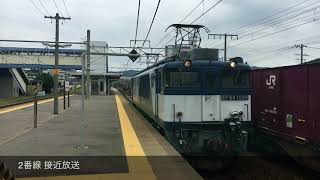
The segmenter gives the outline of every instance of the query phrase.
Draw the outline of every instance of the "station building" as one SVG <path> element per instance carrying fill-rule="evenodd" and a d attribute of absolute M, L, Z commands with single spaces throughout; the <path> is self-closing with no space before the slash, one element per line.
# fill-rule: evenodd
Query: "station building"
<path fill-rule="evenodd" d="M 122 76 L 122 72 L 110 72 L 108 66 L 108 56 L 102 55 L 90 55 L 90 86 L 89 90 L 91 95 L 109 95 L 110 93 L 111 83 L 114 81 L 118 80 Z M 91 41 L 91 45 L 90 43 L 91 48 L 90 52 L 102 53 L 106 53 L 108 52 L 107 48 L 108 44 L 104 41 Z M 80 71 L 76 71 L 67 73 L 71 76 L 79 77 L 81 79 L 82 72 Z"/>
<path fill-rule="evenodd" d="M 22 69 L 10 68 L 0 68 L 0 98 L 15 97 L 19 97 L 17 96 L 23 95 L 27 93 L 27 87 L 30 83 L 26 75 Z"/>

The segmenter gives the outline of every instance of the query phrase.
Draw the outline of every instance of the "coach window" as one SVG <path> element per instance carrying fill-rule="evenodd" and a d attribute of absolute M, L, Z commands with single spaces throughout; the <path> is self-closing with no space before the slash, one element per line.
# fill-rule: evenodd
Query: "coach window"
<path fill-rule="evenodd" d="M 167 87 L 192 87 L 190 88 L 196 87 L 200 87 L 200 77 L 199 72 L 187 72 L 180 71 L 176 72 L 165 72 L 164 75 L 164 86 Z"/>

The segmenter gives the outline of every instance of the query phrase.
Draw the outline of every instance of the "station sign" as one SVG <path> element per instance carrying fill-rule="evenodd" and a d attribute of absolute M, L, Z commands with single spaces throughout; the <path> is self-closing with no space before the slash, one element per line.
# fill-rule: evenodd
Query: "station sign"
<path fill-rule="evenodd" d="M 133 62 L 137 60 L 138 58 L 137 54 L 138 56 L 138 53 L 134 48 L 130 53 L 129 57 Z"/>
<path fill-rule="evenodd" d="M 60 73 L 59 69 L 54 69 L 51 71 L 53 75 L 59 75 L 59 71 Z"/>
<path fill-rule="evenodd" d="M 69 81 L 65 81 L 65 91 L 68 91 L 66 92 L 70 91 L 70 85 Z"/>

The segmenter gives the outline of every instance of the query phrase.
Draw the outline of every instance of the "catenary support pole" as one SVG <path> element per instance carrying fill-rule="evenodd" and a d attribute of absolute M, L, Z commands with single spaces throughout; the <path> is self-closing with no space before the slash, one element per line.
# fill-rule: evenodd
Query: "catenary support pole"
<path fill-rule="evenodd" d="M 89 99 L 90 99 L 91 91 L 91 84 L 90 69 L 90 30 L 87 30 L 87 54 L 86 52 L 87 57 L 86 78 L 86 98 Z"/>
<path fill-rule="evenodd" d="M 58 84 L 59 66 L 59 29 L 60 20 L 71 20 L 71 18 L 60 17 L 59 13 L 55 13 L 57 14 L 53 17 L 54 16 L 45 16 L 45 18 L 52 19 L 56 20 L 55 21 L 56 28 L 55 39 L 55 62 L 53 74 L 54 76 L 53 97 L 54 95 L 54 114 L 58 114 L 58 99 L 59 93 L 58 88 Z"/>
<path fill-rule="evenodd" d="M 56 31 L 55 48 L 55 57 L 54 74 L 54 85 L 53 89 L 54 99 L 54 114 L 58 114 L 58 94 L 59 96 L 58 88 L 58 84 L 59 66 L 59 53 L 58 55 L 59 49 L 59 14 L 57 13 L 55 18 L 56 20 Z"/>
<path fill-rule="evenodd" d="M 209 38 L 211 36 L 215 37 L 213 38 L 216 39 L 216 37 L 219 37 L 220 40 L 222 36 L 223 38 L 224 36 L 224 61 L 227 61 L 227 38 L 230 37 L 231 39 L 232 40 L 235 36 L 237 40 L 238 39 L 238 35 L 230 34 L 209 34 Z"/>

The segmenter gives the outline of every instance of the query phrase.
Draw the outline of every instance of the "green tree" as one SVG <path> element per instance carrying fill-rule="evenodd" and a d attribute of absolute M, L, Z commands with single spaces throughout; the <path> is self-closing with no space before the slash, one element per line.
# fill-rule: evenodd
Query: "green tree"
<path fill-rule="evenodd" d="M 39 74 L 35 79 L 36 80 L 40 82 L 41 82 L 42 86 L 42 88 L 46 93 L 47 94 L 52 92 L 53 84 L 54 84 L 53 77 L 52 75 L 48 73 L 47 74 L 45 73 L 41 73 L 43 74 Z"/>

